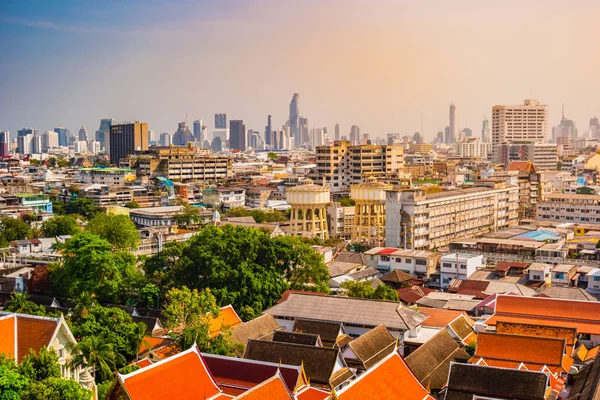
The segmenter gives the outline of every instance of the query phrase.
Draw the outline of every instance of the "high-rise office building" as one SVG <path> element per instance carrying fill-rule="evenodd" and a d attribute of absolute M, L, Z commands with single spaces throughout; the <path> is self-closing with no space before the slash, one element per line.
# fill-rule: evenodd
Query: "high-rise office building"
<path fill-rule="evenodd" d="M 300 144 L 304 144 L 309 143 L 311 139 L 308 126 L 308 119 L 303 117 L 299 117 L 299 128 Z"/>
<path fill-rule="evenodd" d="M 230 149 L 235 150 L 246 151 L 246 132 L 243 120 L 230 120 Z"/>
<path fill-rule="evenodd" d="M 600 120 L 596 117 L 594 117 L 590 119 L 589 128 L 589 136 L 592 138 L 600 138 Z"/>
<path fill-rule="evenodd" d="M 185 122 L 178 123 L 178 127 L 177 131 L 172 135 L 172 141 L 173 145 L 178 146 L 187 146 L 188 142 L 194 142 L 194 136 L 190 130 Z"/>
<path fill-rule="evenodd" d="M 17 137 L 17 152 L 21 155 L 31 154 L 35 152 L 32 151 L 32 144 L 33 134 L 28 134 L 24 135 L 21 135 Z"/>
<path fill-rule="evenodd" d="M 482 122 L 481 142 L 485 143 L 489 142 L 490 137 L 489 136 L 489 129 L 490 131 L 489 125 L 489 121 L 486 117 Z"/>
<path fill-rule="evenodd" d="M 205 139 L 202 135 L 202 130 L 203 124 L 201 119 L 193 121 L 193 133 L 195 140 L 196 141 L 202 143 Z"/>
<path fill-rule="evenodd" d="M 218 113 L 216 114 L 215 115 L 215 122 L 214 129 L 227 129 L 227 118 L 225 113 Z"/>
<path fill-rule="evenodd" d="M 78 136 L 78 140 L 81 141 L 87 141 L 88 137 L 87 132 L 87 130 L 85 126 L 82 126 L 79 131 Z"/>
<path fill-rule="evenodd" d="M 48 149 L 58 147 L 58 133 L 57 133 L 53 131 L 45 131 L 42 135 L 41 142 L 41 146 L 43 151 L 47 151 Z"/>
<path fill-rule="evenodd" d="M 563 105 L 562 117 L 559 125 L 552 128 L 552 142 L 561 145 L 569 145 L 570 142 L 577 139 L 577 129 L 574 121 L 566 118 L 564 111 L 564 107 Z"/>
<path fill-rule="evenodd" d="M 148 130 L 148 142 L 149 144 L 153 142 L 155 142 L 155 132 L 152 130 Z M 87 147 L 90 148 L 90 146 Z"/>
<path fill-rule="evenodd" d="M 266 145 L 271 145 L 272 143 L 272 126 L 271 115 L 268 115 L 267 122 L 267 124 L 265 128 L 265 136 L 264 140 Z"/>
<path fill-rule="evenodd" d="M 99 128 L 96 132 L 95 138 L 100 144 L 101 148 L 108 148 L 107 140 L 109 140 L 110 126 L 116 123 L 116 120 L 110 118 L 108 119 L 101 119 Z M 59 135 L 59 143 L 60 141 L 60 133 Z"/>
<path fill-rule="evenodd" d="M 299 116 L 300 118 L 299 109 L 299 93 L 294 93 L 293 97 L 290 103 L 289 123 L 290 131 L 290 139 L 295 146 L 301 145 L 300 129 Z"/>
<path fill-rule="evenodd" d="M 17 131 L 18 133 L 18 137 L 22 136 L 31 135 L 37 134 L 38 131 L 36 129 L 30 128 L 24 128 L 22 129 Z"/>
<path fill-rule="evenodd" d="M 9 155 L 10 133 L 7 131 L 0 131 L 0 157 L 6 157 Z"/>
<path fill-rule="evenodd" d="M 451 142 L 448 144 L 452 143 L 455 143 L 457 139 L 458 133 L 457 123 L 456 116 L 456 106 L 453 102 L 449 108 L 449 118 L 450 138 Z"/>
<path fill-rule="evenodd" d="M 334 130 L 334 140 L 340 140 L 341 136 L 341 127 L 339 123 L 336 123 Z"/>
<path fill-rule="evenodd" d="M 69 132 L 67 128 L 63 127 L 55 127 L 54 130 L 58 135 L 58 140 L 59 146 L 68 146 L 68 134 Z"/>
<path fill-rule="evenodd" d="M 351 126 L 350 137 L 350 144 L 353 145 L 359 145 L 360 143 L 360 130 L 358 126 L 357 125 L 353 125 Z"/>
<path fill-rule="evenodd" d="M 160 145 L 165 146 L 171 146 L 172 144 L 172 136 L 170 133 L 166 132 L 165 133 L 161 133 L 160 138 Z"/>
<path fill-rule="evenodd" d="M 520 143 L 524 144 L 533 143 L 541 143 L 546 139 L 547 129 L 548 108 L 547 105 L 543 105 L 537 100 L 529 99 L 524 101 L 524 105 L 516 105 L 512 106 L 504 105 L 497 105 L 492 108 L 492 149 L 494 162 L 502 162 L 501 145 L 505 144 Z"/>
<path fill-rule="evenodd" d="M 120 160 L 132 154 L 136 151 L 148 150 L 148 124 L 143 122 L 133 122 L 131 123 L 119 124 L 111 125 L 110 130 L 110 160 L 111 164 L 118 165 Z"/>
<path fill-rule="evenodd" d="M 417 144 L 421 144 L 423 143 L 423 139 L 422 135 L 418 132 L 415 132 L 415 133 L 412 138 L 412 141 Z"/>

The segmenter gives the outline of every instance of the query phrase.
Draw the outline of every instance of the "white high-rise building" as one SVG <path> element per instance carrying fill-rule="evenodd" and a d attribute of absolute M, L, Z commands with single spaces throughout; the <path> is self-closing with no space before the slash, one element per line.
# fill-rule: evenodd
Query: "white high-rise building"
<path fill-rule="evenodd" d="M 465 157 L 480 157 L 486 159 L 491 150 L 491 143 L 482 142 L 479 138 L 467 138 L 467 139 L 456 144 L 456 152 L 458 156 Z"/>
<path fill-rule="evenodd" d="M 340 140 L 341 138 L 341 127 L 339 123 L 336 123 L 335 128 L 334 136 L 334 140 Z"/>
<path fill-rule="evenodd" d="M 456 117 L 456 105 L 452 103 L 449 108 L 449 126 L 450 142 L 446 144 L 448 144 L 455 143 L 458 139 L 458 131 Z"/>
<path fill-rule="evenodd" d="M 506 143 L 510 144 L 517 143 L 541 143 L 546 139 L 547 133 L 548 109 L 547 105 L 543 105 L 537 100 L 529 99 L 524 101 L 524 105 L 516 105 L 512 106 L 502 105 L 497 105 L 492 108 L 492 131 L 493 161 L 502 163 L 501 145 Z"/>
<path fill-rule="evenodd" d="M 85 141 L 75 141 L 73 144 L 73 149 L 75 153 L 79 153 L 79 154 L 88 152 L 87 151 L 87 142 Z"/>
<path fill-rule="evenodd" d="M 54 147 L 58 147 L 58 133 L 57 133 L 53 131 L 46 131 L 42 134 L 41 143 L 42 149 L 43 151 L 47 151 L 49 149 Z"/>

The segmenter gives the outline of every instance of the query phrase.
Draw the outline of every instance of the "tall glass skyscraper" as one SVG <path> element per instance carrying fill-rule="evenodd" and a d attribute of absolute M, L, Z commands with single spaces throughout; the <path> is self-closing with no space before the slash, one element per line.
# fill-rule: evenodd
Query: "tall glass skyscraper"
<path fill-rule="evenodd" d="M 292 138 L 293 142 L 297 147 L 301 142 L 299 124 L 299 93 L 294 93 L 290 106 L 289 124 L 290 130 L 290 138 Z"/>

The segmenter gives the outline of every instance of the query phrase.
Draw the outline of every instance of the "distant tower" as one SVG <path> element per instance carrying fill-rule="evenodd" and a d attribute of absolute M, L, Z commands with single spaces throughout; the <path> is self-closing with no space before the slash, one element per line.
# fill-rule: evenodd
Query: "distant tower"
<path fill-rule="evenodd" d="M 82 126 L 79 131 L 78 136 L 79 141 L 87 141 L 87 130 L 85 126 Z"/>
<path fill-rule="evenodd" d="M 267 124 L 265 128 L 265 144 L 267 145 L 271 145 L 272 143 L 272 126 L 271 115 L 268 115 L 267 122 Z"/>
<path fill-rule="evenodd" d="M 299 185 L 288 189 L 286 193 L 287 201 L 291 206 L 291 231 L 293 235 L 307 237 L 317 237 L 321 239 L 327 239 L 328 235 L 326 207 L 330 202 L 330 189 L 323 186 L 315 185 L 312 180 L 307 179 Z"/>
<path fill-rule="evenodd" d="M 290 103 L 289 124 L 290 128 L 290 137 L 293 141 L 293 142 L 297 147 L 301 142 L 300 133 L 299 114 L 299 93 L 294 93 L 292 100 Z"/>
<path fill-rule="evenodd" d="M 489 120 L 486 118 L 485 118 L 482 123 L 482 129 L 481 138 L 482 142 L 486 143 L 489 142 Z"/>
<path fill-rule="evenodd" d="M 350 144 L 353 145 L 359 145 L 360 139 L 360 128 L 356 125 L 352 125 L 350 133 Z"/>
<path fill-rule="evenodd" d="M 336 123 L 334 130 L 335 130 L 334 135 L 335 135 L 334 138 L 336 140 L 340 140 L 341 136 L 341 127 L 339 123 Z"/>
<path fill-rule="evenodd" d="M 452 103 L 449 108 L 449 132 L 451 143 L 455 143 L 458 135 L 458 130 L 456 120 L 456 108 L 455 104 Z"/>
<path fill-rule="evenodd" d="M 385 210 L 386 190 L 392 189 L 392 185 L 379 182 L 375 177 L 368 177 L 364 183 L 353 185 L 351 187 L 351 199 L 355 201 L 354 225 L 351 238 L 353 242 L 361 243 L 365 243 L 371 246 L 383 246 L 385 243 L 385 234 L 386 214 Z"/>
<path fill-rule="evenodd" d="M 219 113 L 215 114 L 215 124 L 214 129 L 226 129 L 227 127 L 227 118 L 225 113 Z"/>
<path fill-rule="evenodd" d="M 193 133 L 195 140 L 196 141 L 202 143 L 206 139 L 203 135 L 202 126 L 203 128 L 203 123 L 202 119 L 198 119 L 200 120 L 195 120 L 193 123 Z"/>

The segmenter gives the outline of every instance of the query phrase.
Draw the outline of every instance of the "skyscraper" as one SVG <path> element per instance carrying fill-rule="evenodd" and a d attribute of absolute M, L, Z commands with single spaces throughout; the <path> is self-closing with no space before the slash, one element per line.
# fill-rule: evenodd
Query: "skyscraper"
<path fill-rule="evenodd" d="M 0 157 L 5 157 L 9 155 L 9 153 L 10 133 L 7 131 L 0 131 Z"/>
<path fill-rule="evenodd" d="M 79 131 L 78 138 L 79 141 L 87 141 L 87 130 L 85 126 L 82 126 Z"/>
<path fill-rule="evenodd" d="M 47 149 L 58 147 L 58 133 L 57 133 L 53 131 L 45 131 L 42 135 L 41 142 L 41 146 L 44 151 L 49 150 Z"/>
<path fill-rule="evenodd" d="M 299 126 L 299 93 L 294 93 L 293 97 L 290 103 L 289 123 L 290 131 L 290 140 L 293 142 L 295 146 L 298 146 L 301 142 Z"/>
<path fill-rule="evenodd" d="M 524 105 L 497 105 L 492 108 L 492 158 L 494 162 L 502 163 L 501 150 L 501 146 L 505 144 L 509 145 L 515 143 L 524 144 L 541 143 L 545 140 L 547 131 L 547 125 L 548 109 L 547 105 L 543 105 L 537 100 L 529 99 L 524 101 Z"/>
<path fill-rule="evenodd" d="M 173 145 L 178 146 L 187 146 L 188 142 L 194 142 L 194 136 L 187 126 L 186 122 L 179 122 L 177 131 L 173 134 L 172 141 Z"/>
<path fill-rule="evenodd" d="M 17 131 L 18 133 L 17 137 L 25 136 L 31 134 L 37 134 L 38 131 L 32 128 L 24 128 L 22 129 Z"/>
<path fill-rule="evenodd" d="M 485 118 L 482 123 L 482 127 L 481 138 L 482 142 L 485 143 L 489 142 L 489 120 L 486 118 Z"/>
<path fill-rule="evenodd" d="M 339 123 L 336 123 L 334 130 L 335 130 L 334 137 L 335 140 L 340 140 L 341 136 L 341 127 Z"/>
<path fill-rule="evenodd" d="M 596 117 L 592 117 L 594 118 L 591 118 L 589 123 L 590 137 L 593 138 L 600 138 L 600 120 Z"/>
<path fill-rule="evenodd" d="M 567 145 L 573 140 L 577 140 L 577 129 L 574 121 L 566 118 L 563 105 L 562 113 L 562 117 L 559 125 L 552 128 L 552 142 L 563 145 Z"/>
<path fill-rule="evenodd" d="M 299 130 L 300 144 L 304 144 L 309 142 L 311 139 L 309 133 L 308 123 L 308 119 L 303 117 L 299 117 Z"/>
<path fill-rule="evenodd" d="M 230 149 L 235 150 L 246 151 L 246 132 L 243 120 L 230 120 Z"/>
<path fill-rule="evenodd" d="M 227 129 L 227 118 L 225 113 L 217 113 L 219 114 L 215 114 L 215 122 L 214 129 Z"/>
<path fill-rule="evenodd" d="M 205 138 L 203 138 L 202 133 L 202 128 L 203 124 L 201 119 L 193 121 L 193 133 L 195 140 L 196 141 L 201 143 L 203 142 Z"/>
<path fill-rule="evenodd" d="M 265 128 L 265 144 L 267 145 L 271 145 L 272 139 L 272 135 L 271 130 L 272 132 L 272 126 L 271 115 L 268 115 L 267 122 L 267 124 Z"/>
<path fill-rule="evenodd" d="M 450 133 L 449 131 L 450 137 L 451 143 L 455 143 L 458 135 L 458 130 L 456 120 L 456 106 L 452 103 L 449 108 L 449 123 Z"/>
<path fill-rule="evenodd" d="M 358 126 L 357 125 L 353 125 L 351 126 L 350 135 L 350 139 L 351 145 L 358 145 L 360 141 L 360 130 Z"/>
<path fill-rule="evenodd" d="M 63 127 L 55 127 L 54 130 L 58 135 L 58 145 L 61 146 L 68 146 L 68 134 L 69 132 L 67 128 Z"/>
<path fill-rule="evenodd" d="M 421 134 L 418 132 L 416 132 L 413 136 L 412 138 L 413 142 L 417 144 L 421 144 L 423 143 L 423 139 Z"/>
<path fill-rule="evenodd" d="M 106 143 L 110 133 L 110 126 L 116 123 L 116 120 L 111 118 L 107 119 L 101 119 L 99 128 L 96 132 L 95 136 L 96 140 L 100 143 L 100 147 L 105 149 L 109 147 L 109 144 Z M 59 143 L 60 143 L 60 132 L 59 134 Z M 67 144 L 60 144 L 61 146 L 65 145 Z M 66 139 L 65 142 L 66 143 Z"/>
<path fill-rule="evenodd" d="M 163 146 L 171 146 L 172 142 L 172 136 L 170 133 L 166 132 L 165 133 L 161 133 L 160 138 L 160 145 Z"/>
<path fill-rule="evenodd" d="M 118 165 L 121 158 L 127 157 L 137 151 L 148 150 L 148 124 L 141 122 L 135 122 L 131 123 L 110 125 L 110 160 L 111 164 Z"/>

